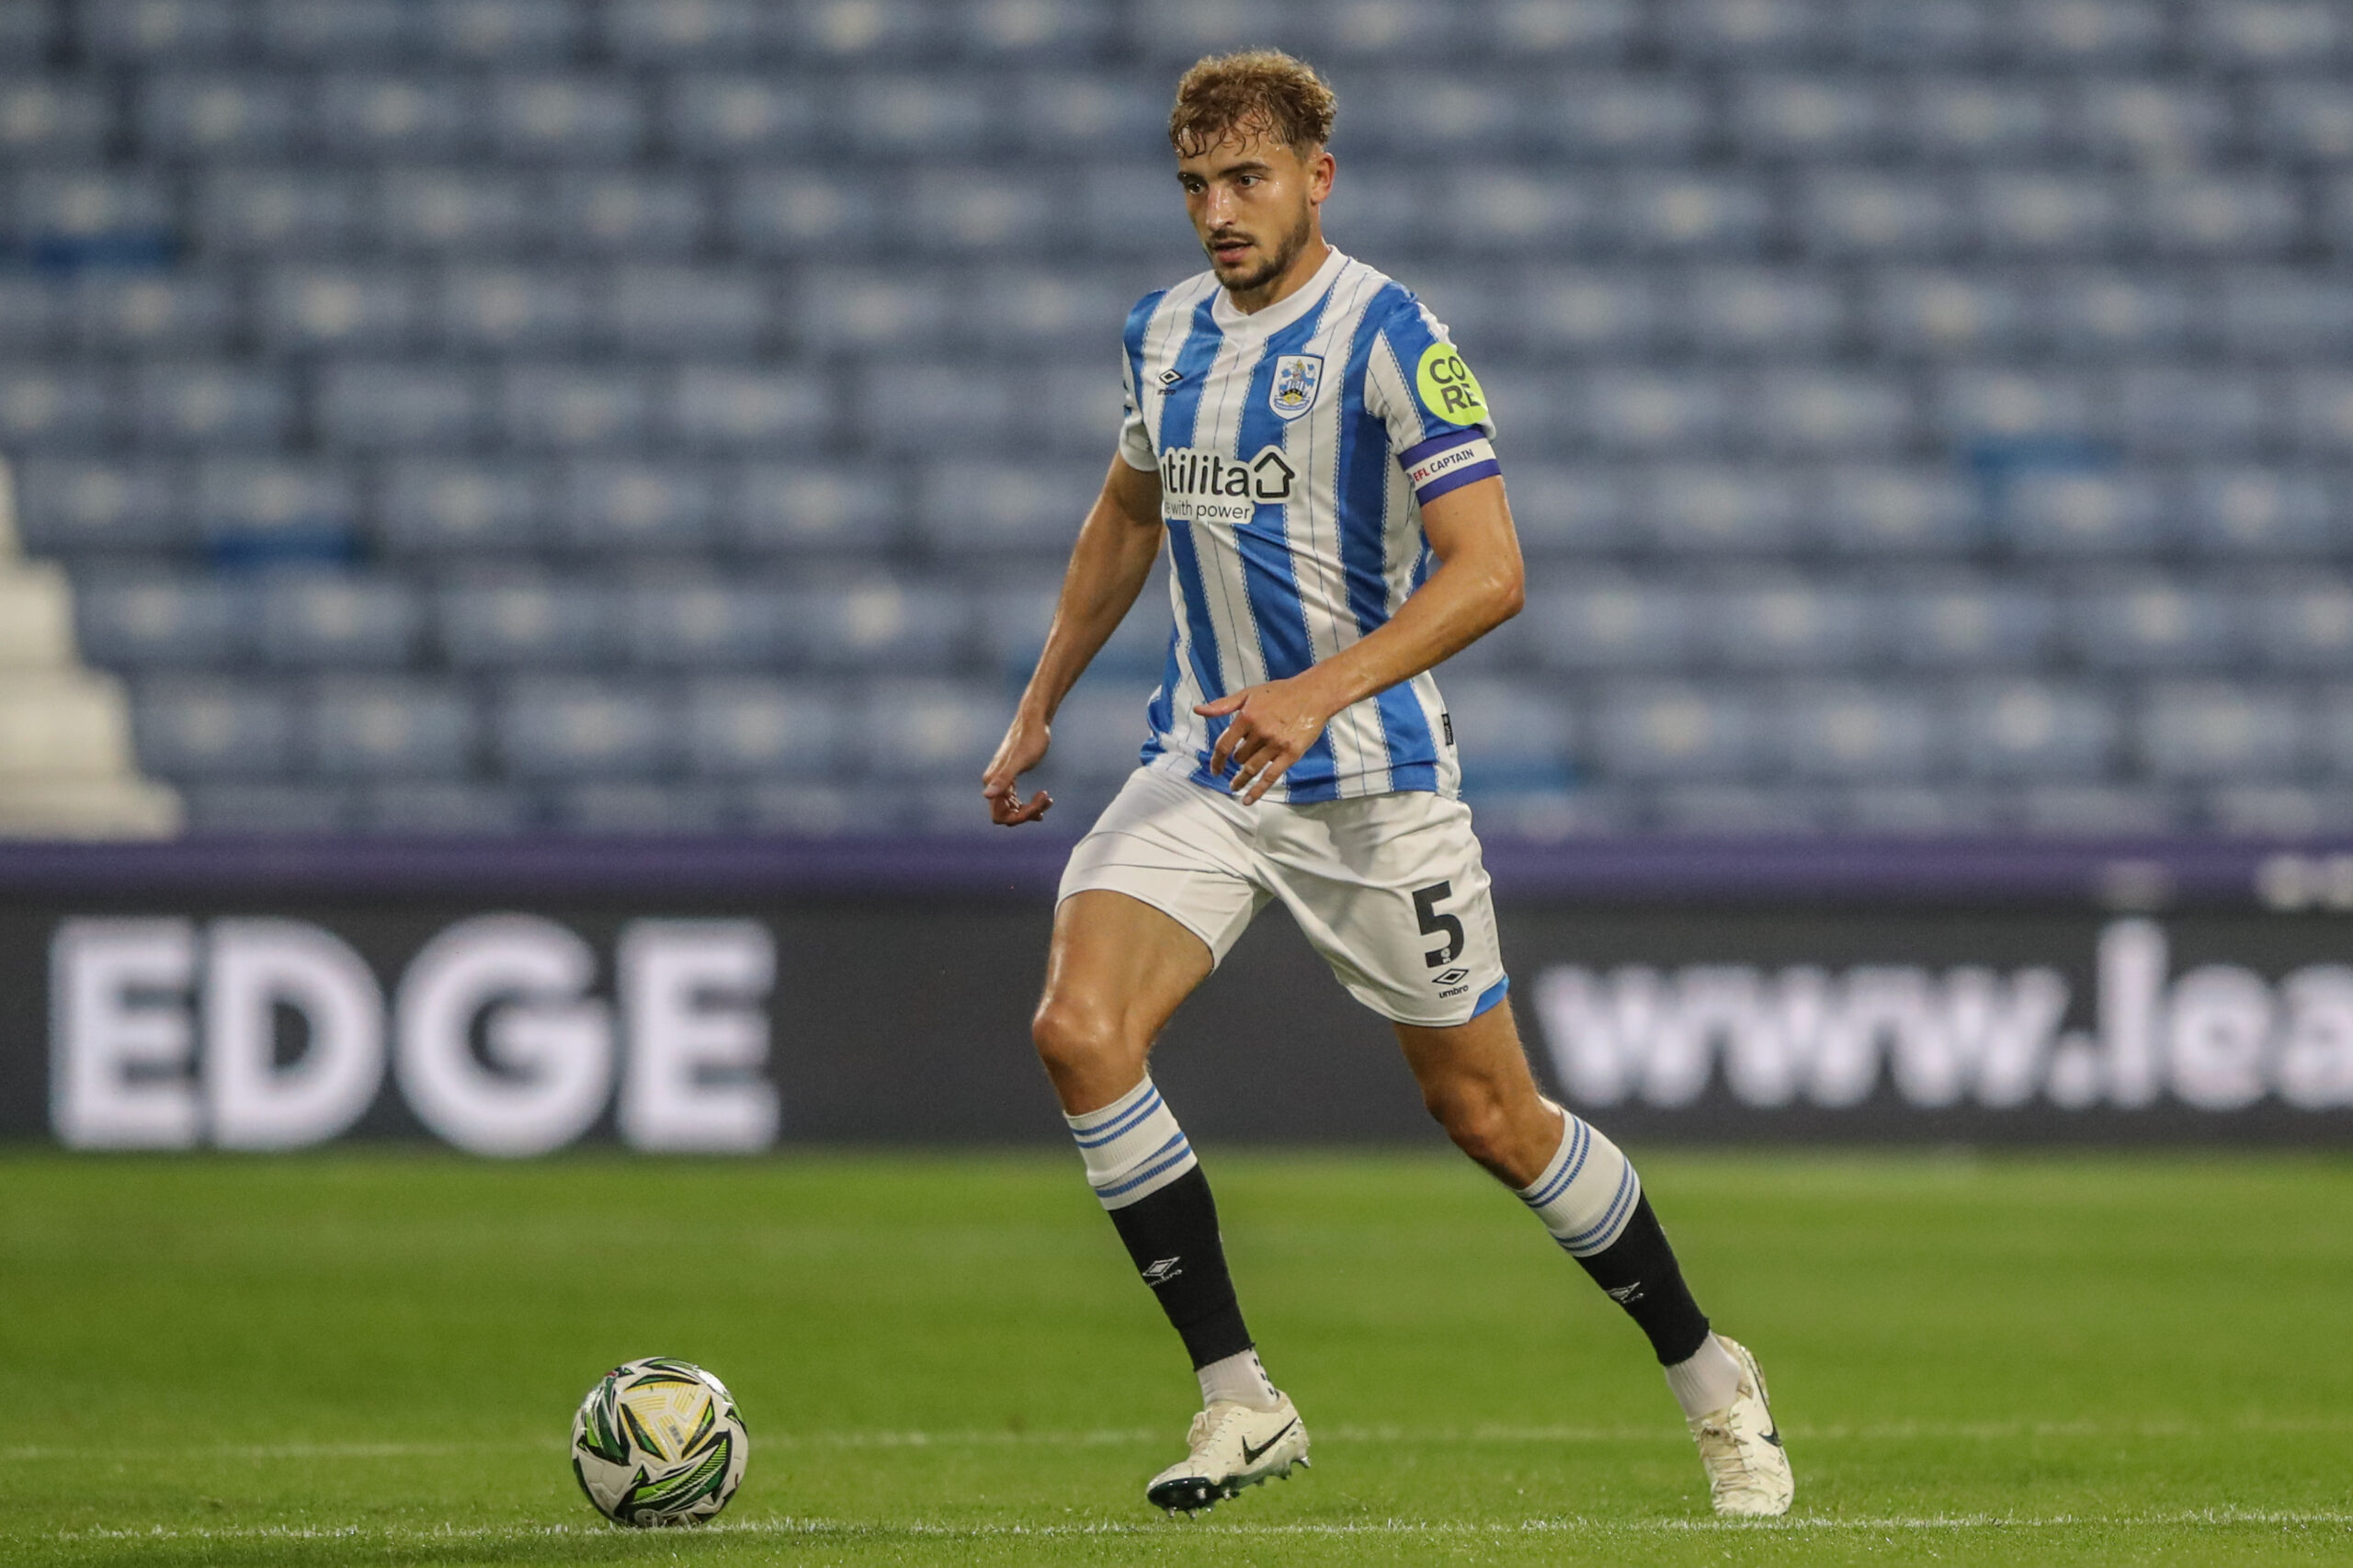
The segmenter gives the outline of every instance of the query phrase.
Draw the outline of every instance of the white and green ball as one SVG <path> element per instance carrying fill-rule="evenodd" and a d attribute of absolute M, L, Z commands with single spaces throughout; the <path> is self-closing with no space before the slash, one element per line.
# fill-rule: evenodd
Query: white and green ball
<path fill-rule="evenodd" d="M 682 1359 L 653 1358 L 628 1362 L 607 1373 L 585 1397 L 573 1423 L 572 1462 L 581 1488 L 594 1506 L 615 1522 L 643 1527 L 699 1522 L 717 1516 L 735 1493 L 745 1474 L 749 1442 L 733 1398 L 716 1376 Z"/>

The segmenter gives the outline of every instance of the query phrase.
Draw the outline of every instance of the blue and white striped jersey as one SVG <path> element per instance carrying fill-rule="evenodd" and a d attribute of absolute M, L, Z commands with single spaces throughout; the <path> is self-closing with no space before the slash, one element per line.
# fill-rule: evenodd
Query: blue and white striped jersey
<path fill-rule="evenodd" d="M 1194 705 L 1258 683 L 1297 675 L 1383 625 L 1434 566 L 1419 512 L 1424 501 L 1500 472 L 1491 444 L 1495 427 L 1478 388 L 1438 323 L 1407 289 L 1335 249 L 1305 287 L 1256 314 L 1238 312 L 1210 271 L 1138 302 L 1125 332 L 1127 414 L 1119 450 L 1133 468 L 1160 471 L 1176 627 L 1164 678 L 1150 705 L 1143 764 L 1213 785 L 1208 757 L 1226 722 L 1195 716 Z M 1460 774 L 1437 681 L 1427 672 L 1346 710 L 1265 799 L 1301 804 L 1412 790 L 1455 795 Z"/>

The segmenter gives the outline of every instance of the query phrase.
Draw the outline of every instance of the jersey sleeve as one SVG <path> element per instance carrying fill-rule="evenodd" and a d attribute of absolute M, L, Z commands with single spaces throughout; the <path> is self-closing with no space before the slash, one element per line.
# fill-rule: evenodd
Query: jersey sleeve
<path fill-rule="evenodd" d="M 1135 379 L 1134 356 L 1129 355 L 1122 358 L 1122 381 L 1124 394 L 1124 411 L 1118 440 L 1118 454 L 1130 467 L 1148 472 L 1157 468 L 1158 462 L 1141 407 Z"/>
<path fill-rule="evenodd" d="M 1434 316 L 1408 293 L 1391 307 L 1381 331 L 1382 353 L 1376 353 L 1365 391 L 1367 407 L 1386 426 L 1390 447 L 1410 479 L 1418 504 L 1502 472 L 1493 443 L 1496 426 L 1479 383 Z"/>

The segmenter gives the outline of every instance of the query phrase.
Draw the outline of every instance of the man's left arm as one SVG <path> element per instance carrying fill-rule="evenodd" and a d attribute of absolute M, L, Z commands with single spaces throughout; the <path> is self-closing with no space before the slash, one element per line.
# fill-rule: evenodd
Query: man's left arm
<path fill-rule="evenodd" d="M 1195 708 L 1198 714 L 1232 720 L 1212 752 L 1211 771 L 1222 776 L 1230 762 L 1236 770 L 1230 788 L 1254 803 L 1310 748 L 1334 716 L 1352 704 L 1409 679 L 1456 653 L 1520 611 L 1524 599 L 1524 568 L 1503 481 L 1490 476 L 1435 496 L 1422 505 L 1423 529 L 1440 565 L 1386 623 L 1347 648 L 1295 676 L 1252 687 Z"/>

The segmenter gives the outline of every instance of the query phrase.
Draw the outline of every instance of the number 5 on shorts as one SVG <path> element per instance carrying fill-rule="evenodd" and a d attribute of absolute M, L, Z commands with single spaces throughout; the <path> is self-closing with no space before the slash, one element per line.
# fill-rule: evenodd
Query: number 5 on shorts
<path fill-rule="evenodd" d="M 1461 921 L 1453 915 L 1440 913 L 1436 906 L 1451 896 L 1450 881 L 1442 881 L 1414 891 L 1413 896 L 1421 932 L 1427 935 L 1444 934 L 1447 939 L 1446 947 L 1425 951 L 1426 966 L 1435 969 L 1450 962 L 1460 955 L 1465 941 L 1465 932 Z"/>

